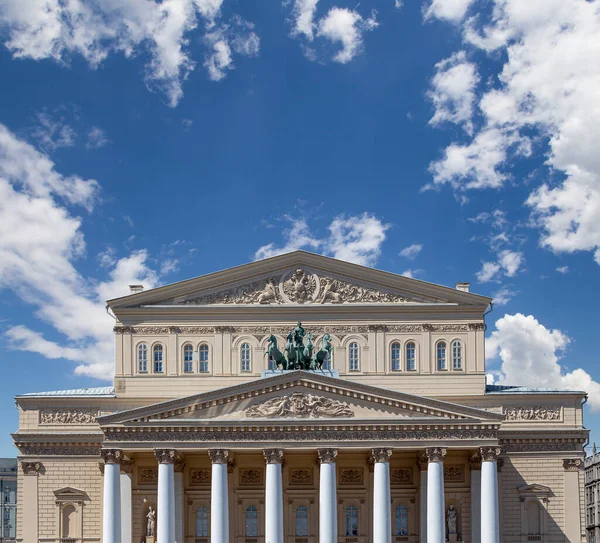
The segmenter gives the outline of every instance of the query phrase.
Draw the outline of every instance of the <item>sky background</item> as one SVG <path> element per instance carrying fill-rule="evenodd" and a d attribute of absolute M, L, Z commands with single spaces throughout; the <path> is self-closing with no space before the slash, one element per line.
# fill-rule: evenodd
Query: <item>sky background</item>
<path fill-rule="evenodd" d="M 291 250 L 303 249 L 448 286 L 471 281 L 471 291 L 494 297 L 494 311 L 487 316 L 487 371 L 491 382 L 588 391 L 584 423 L 600 441 L 600 374 L 597 356 L 600 247 L 600 37 L 600 2 L 577 0 L 509 0 L 357 1 L 113 0 L 59 2 L 55 0 L 0 0 L 0 456 L 15 456 L 10 433 L 18 429 L 13 397 L 19 393 L 106 385 L 113 375 L 113 321 L 105 312 L 105 300 L 127 294 L 130 283 L 142 283 L 148 288 L 208 273 Z"/>

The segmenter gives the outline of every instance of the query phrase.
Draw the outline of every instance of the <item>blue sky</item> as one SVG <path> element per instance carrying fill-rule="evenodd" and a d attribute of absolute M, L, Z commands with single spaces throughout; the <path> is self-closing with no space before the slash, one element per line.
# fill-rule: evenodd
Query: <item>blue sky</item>
<path fill-rule="evenodd" d="M 2 358 L 0 456 L 15 455 L 9 434 L 17 428 L 14 394 L 107 384 L 112 369 L 112 321 L 104 311 L 104 300 L 125 294 L 132 281 L 157 286 L 300 248 L 451 286 L 458 281 L 471 281 L 472 291 L 495 297 L 495 309 L 488 317 L 488 371 L 495 382 L 587 390 L 586 425 L 600 438 L 600 388 L 596 352 L 600 223 L 600 107 L 600 3 L 580 0 L 506 0 L 360 1 L 298 0 L 262 2 L 223 0 L 102 0 L 64 4 L 54 0 L 2 0 L 0 9 L 0 346 Z"/>

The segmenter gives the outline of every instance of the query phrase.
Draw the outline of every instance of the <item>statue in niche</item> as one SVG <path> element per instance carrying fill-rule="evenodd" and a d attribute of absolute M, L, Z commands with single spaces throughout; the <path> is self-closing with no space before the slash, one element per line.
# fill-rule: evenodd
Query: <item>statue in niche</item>
<path fill-rule="evenodd" d="M 448 534 L 453 535 L 457 534 L 457 514 L 455 509 L 451 503 L 447 512 L 447 518 Z"/>
<path fill-rule="evenodd" d="M 150 505 L 148 513 L 146 516 L 147 520 L 146 529 L 146 536 L 149 537 L 154 537 L 155 535 L 155 512 L 152 508 Z"/>

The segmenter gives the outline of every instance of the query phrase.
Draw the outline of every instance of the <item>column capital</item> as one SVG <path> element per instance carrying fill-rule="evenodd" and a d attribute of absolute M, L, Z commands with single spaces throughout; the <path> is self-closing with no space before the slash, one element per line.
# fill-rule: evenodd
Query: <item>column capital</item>
<path fill-rule="evenodd" d="M 174 465 L 174 471 L 177 473 L 182 473 L 184 470 L 186 464 L 184 459 L 182 456 L 178 455 L 175 460 Z"/>
<path fill-rule="evenodd" d="M 583 463 L 584 463 L 582 459 L 578 458 L 579 459 L 563 459 L 563 467 L 565 471 L 578 471 L 583 467 Z"/>
<path fill-rule="evenodd" d="M 176 461 L 178 456 L 176 451 L 171 449 L 155 449 L 154 453 L 156 458 L 160 464 L 174 464 Z"/>
<path fill-rule="evenodd" d="M 469 463 L 471 471 L 477 470 L 481 470 L 481 456 L 478 450 L 469 457 Z"/>
<path fill-rule="evenodd" d="M 213 464 L 227 464 L 230 456 L 230 451 L 226 449 L 209 449 L 208 454 Z"/>
<path fill-rule="evenodd" d="M 426 455 L 429 463 L 434 462 L 442 462 L 447 453 L 447 449 L 445 448 L 432 447 L 426 449 Z"/>
<path fill-rule="evenodd" d="M 320 449 L 317 449 L 319 464 L 330 463 L 335 463 L 337 458 L 338 450 L 333 448 L 324 448 Z"/>
<path fill-rule="evenodd" d="M 426 453 L 427 452 L 423 452 L 417 455 L 417 464 L 419 468 L 420 471 L 426 471 L 427 469 L 428 461 L 428 457 Z"/>
<path fill-rule="evenodd" d="M 497 462 L 499 456 L 501 452 L 501 447 L 480 447 L 479 451 L 483 462 Z"/>
<path fill-rule="evenodd" d="M 103 449 L 100 454 L 102 459 L 104 460 L 104 464 L 120 464 L 123 456 L 122 451 L 118 449 Z"/>
<path fill-rule="evenodd" d="M 371 454 L 375 462 L 378 463 L 388 462 L 392 454 L 392 448 L 371 448 Z"/>
<path fill-rule="evenodd" d="M 40 462 L 33 462 L 21 461 L 20 464 L 24 475 L 33 475 L 37 476 L 43 468 L 43 464 Z"/>
<path fill-rule="evenodd" d="M 284 453 L 283 449 L 264 449 L 263 452 L 267 464 L 283 464 L 283 459 Z"/>

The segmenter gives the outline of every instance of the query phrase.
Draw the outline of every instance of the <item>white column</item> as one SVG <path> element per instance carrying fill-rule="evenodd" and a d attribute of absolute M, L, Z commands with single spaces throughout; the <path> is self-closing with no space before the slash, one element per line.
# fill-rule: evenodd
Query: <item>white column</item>
<path fill-rule="evenodd" d="M 445 521 L 444 476 L 443 459 L 446 454 L 446 448 L 427 448 L 426 453 L 428 458 L 427 481 L 427 543 L 445 543 L 446 536 Z"/>
<path fill-rule="evenodd" d="M 379 448 L 371 450 L 375 462 L 374 469 L 373 512 L 373 543 L 391 543 L 392 532 L 391 511 L 390 470 L 389 459 L 392 453 L 392 449 Z"/>
<path fill-rule="evenodd" d="M 174 463 L 176 459 L 176 453 L 174 450 L 163 449 L 154 451 L 159 462 L 158 469 L 157 515 L 156 523 L 157 527 L 156 531 L 157 535 L 156 539 L 157 543 L 174 543 L 175 539 L 175 519 L 174 506 L 175 502 L 174 483 Z"/>
<path fill-rule="evenodd" d="M 184 540 L 184 473 L 185 463 L 182 457 L 176 459 L 174 466 L 174 495 L 175 501 L 174 505 L 175 523 L 175 543 L 185 543 Z"/>
<path fill-rule="evenodd" d="M 127 459 L 122 459 L 120 466 L 120 490 L 121 512 L 121 543 L 132 543 L 132 480 L 133 460 Z"/>
<path fill-rule="evenodd" d="M 319 508 L 319 543 L 337 543 L 337 510 L 336 487 L 336 465 L 337 449 L 328 448 L 317 450 L 320 467 Z"/>
<path fill-rule="evenodd" d="M 500 447 L 482 447 L 480 450 L 482 460 L 481 469 L 481 541 L 487 543 L 499 543 L 499 522 L 497 461 L 500 451 Z"/>
<path fill-rule="evenodd" d="M 283 450 L 279 449 L 266 449 L 263 451 L 266 461 L 266 484 L 265 507 L 265 543 L 284 543 L 283 536 L 283 506 L 282 483 L 282 472 Z"/>
<path fill-rule="evenodd" d="M 481 458 L 478 451 L 469 458 L 470 467 L 471 493 L 471 543 L 481 543 Z"/>
<path fill-rule="evenodd" d="M 211 543 L 229 543 L 229 519 L 228 496 L 228 468 L 227 464 L 230 453 L 228 450 L 216 449 L 212 449 L 207 452 L 211 459 L 212 463 L 211 496 L 211 523 L 210 527 Z"/>
<path fill-rule="evenodd" d="M 427 478 L 428 474 L 427 469 L 428 462 L 427 455 L 424 453 L 417 457 L 417 462 L 420 472 L 419 502 L 420 516 L 419 539 L 419 543 L 427 543 Z"/>
<path fill-rule="evenodd" d="M 105 464 L 104 469 L 103 521 L 103 543 L 121 543 L 121 527 L 120 516 L 121 512 L 120 497 L 120 462 L 122 454 L 120 450 L 107 450 L 100 451 Z"/>

